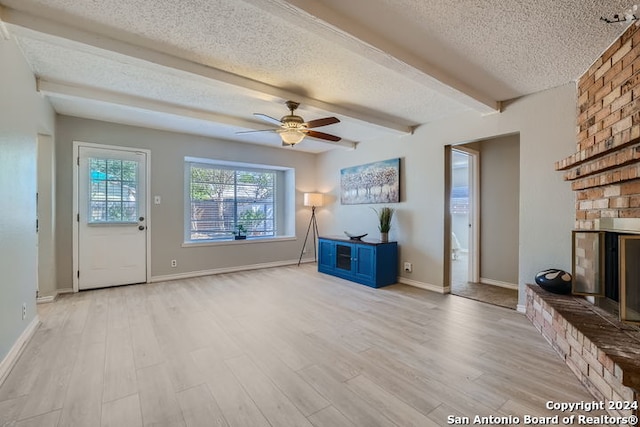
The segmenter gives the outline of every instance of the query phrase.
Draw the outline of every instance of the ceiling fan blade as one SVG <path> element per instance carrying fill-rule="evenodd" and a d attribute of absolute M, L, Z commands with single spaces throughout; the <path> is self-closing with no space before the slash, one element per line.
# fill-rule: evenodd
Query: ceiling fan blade
<path fill-rule="evenodd" d="M 274 129 L 266 129 L 262 130 L 258 130 L 242 131 L 238 131 L 234 133 L 236 134 L 246 134 L 250 133 L 267 132 L 276 132 L 276 130 Z"/>
<path fill-rule="evenodd" d="M 322 139 L 336 142 L 341 140 L 342 138 L 337 136 L 321 132 L 313 131 L 314 130 L 309 130 L 305 132 L 307 136 L 319 139 Z"/>
<path fill-rule="evenodd" d="M 272 117 L 261 113 L 254 113 L 254 116 L 261 119 L 265 121 L 279 126 L 282 125 L 282 122 L 278 119 Z"/>
<path fill-rule="evenodd" d="M 341 121 L 335 117 L 325 117 L 327 118 L 318 119 L 310 121 L 304 124 L 308 128 L 315 128 L 325 126 L 332 124 L 338 123 Z"/>

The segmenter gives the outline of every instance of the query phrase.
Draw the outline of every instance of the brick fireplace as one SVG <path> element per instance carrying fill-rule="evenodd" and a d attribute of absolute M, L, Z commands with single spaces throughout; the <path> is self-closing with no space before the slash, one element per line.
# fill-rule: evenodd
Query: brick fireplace
<path fill-rule="evenodd" d="M 625 234 L 628 230 L 616 230 L 611 224 L 636 224 L 635 234 L 640 235 L 640 183 L 640 28 L 632 24 L 592 65 L 577 82 L 577 153 L 555 163 L 556 170 L 563 172 L 565 180 L 570 181 L 572 189 L 576 192 L 576 207 L 575 230 L 606 230 L 616 236 Z M 624 281 L 615 274 L 613 279 L 601 280 L 609 286 L 615 281 L 615 286 Z M 609 250 L 602 242 L 600 251 L 605 253 Z M 640 287 L 639 283 L 623 283 L 632 287 Z M 632 298 L 637 302 L 639 290 Z M 605 273 L 611 273 L 611 262 Z M 586 259 L 587 263 L 599 261 Z M 610 240 L 611 235 L 602 237 Z M 636 306 L 634 313 L 640 312 Z"/>
<path fill-rule="evenodd" d="M 555 163 L 556 170 L 563 171 L 565 179 L 571 182 L 572 189 L 576 192 L 576 229 L 588 230 L 595 228 L 600 218 L 640 218 L 640 32 L 638 27 L 632 25 L 589 69 L 578 81 L 577 153 Z"/>
<path fill-rule="evenodd" d="M 576 153 L 555 163 L 556 170 L 562 172 L 576 194 L 575 230 L 582 232 L 607 229 L 610 224 L 636 222 L 640 223 L 640 28 L 632 24 L 603 54 L 577 82 L 577 142 Z M 582 297 L 553 295 L 537 287 L 527 287 L 527 316 L 596 398 L 603 400 L 620 400 L 637 399 L 640 388 L 640 330 L 637 326 L 619 322 L 616 316 L 595 306 Z M 637 414 L 637 411 L 626 411 L 624 415 Z M 640 283 L 633 283 L 637 290 Z M 599 259 L 587 260 L 596 263 Z"/>

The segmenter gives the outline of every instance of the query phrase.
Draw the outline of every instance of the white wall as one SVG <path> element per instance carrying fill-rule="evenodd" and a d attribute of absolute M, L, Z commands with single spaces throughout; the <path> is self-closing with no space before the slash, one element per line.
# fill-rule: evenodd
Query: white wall
<path fill-rule="evenodd" d="M 37 241 L 35 225 L 36 217 L 36 140 L 38 132 L 54 134 L 54 114 L 49 104 L 36 93 L 34 77 L 13 40 L 5 40 L 0 37 L 0 132 L 0 324 L 0 362 L 4 359 L 16 341 L 35 317 L 35 300 L 37 284 Z M 22 319 L 22 304 L 27 304 L 27 317 Z"/>
<path fill-rule="evenodd" d="M 519 202 L 519 135 L 510 135 L 509 136 L 482 141 L 479 145 L 480 161 L 480 277 L 486 279 L 513 284 L 518 282 Z"/>
<path fill-rule="evenodd" d="M 327 234 L 341 234 L 343 230 L 376 234 L 375 217 L 367 205 L 341 206 L 339 200 L 339 172 L 341 168 L 397 157 L 402 157 L 402 202 L 395 206 L 398 210 L 389 238 L 399 241 L 400 261 L 410 261 L 415 265 L 412 273 L 401 272 L 402 277 L 442 289 L 444 265 L 444 146 L 481 140 L 497 136 L 520 133 L 519 270 L 520 303 L 524 304 L 524 285 L 532 282 L 536 272 L 548 267 L 569 268 L 571 255 L 570 232 L 573 226 L 574 198 L 569 185 L 563 181 L 561 174 L 554 171 L 554 162 L 571 154 L 575 149 L 575 116 L 576 94 L 575 84 L 571 83 L 557 88 L 518 99 L 505 105 L 502 113 L 483 117 L 473 112 L 421 126 L 414 134 L 393 139 L 363 142 L 352 152 L 336 150 L 318 156 L 319 191 L 330 192 L 334 202 L 319 212 L 319 222 Z"/>
<path fill-rule="evenodd" d="M 57 209 L 57 225 L 56 230 L 58 289 L 72 288 L 72 228 L 74 217 L 72 210 L 72 147 L 74 141 L 141 148 L 151 150 L 151 179 L 149 192 L 152 201 L 155 194 L 161 196 L 161 205 L 151 205 L 150 229 L 151 233 L 151 273 L 153 277 L 175 275 L 253 265 L 274 263 L 298 260 L 310 213 L 309 209 L 302 206 L 302 192 L 316 191 L 315 155 L 291 149 L 272 148 L 256 145 L 216 140 L 208 138 L 58 115 L 56 141 Z M 295 168 L 296 206 L 296 234 L 299 240 L 218 246 L 182 247 L 184 236 L 184 162 L 185 156 L 281 166 Z M 171 268 L 170 262 L 174 258 L 178 263 L 178 268 Z"/>
<path fill-rule="evenodd" d="M 37 140 L 37 184 L 38 198 L 37 209 L 39 229 L 38 234 L 38 297 L 54 296 L 56 292 L 55 236 L 55 148 L 53 136 L 39 134 Z"/>

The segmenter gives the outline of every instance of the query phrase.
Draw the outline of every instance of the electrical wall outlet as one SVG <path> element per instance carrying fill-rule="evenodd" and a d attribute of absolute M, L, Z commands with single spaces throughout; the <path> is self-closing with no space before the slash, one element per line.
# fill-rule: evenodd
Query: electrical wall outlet
<path fill-rule="evenodd" d="M 177 267 L 177 260 L 173 259 L 175 260 L 171 260 L 171 267 L 173 268 Z"/>
<path fill-rule="evenodd" d="M 407 272 L 412 272 L 412 263 L 408 262 L 404 262 L 404 271 Z"/>
<path fill-rule="evenodd" d="M 22 320 L 25 320 L 26 318 L 27 312 L 27 308 L 26 303 L 23 303 L 22 308 Z"/>

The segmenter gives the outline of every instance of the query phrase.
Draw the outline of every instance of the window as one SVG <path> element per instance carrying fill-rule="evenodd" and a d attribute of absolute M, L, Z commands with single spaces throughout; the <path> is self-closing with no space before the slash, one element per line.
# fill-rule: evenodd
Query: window
<path fill-rule="evenodd" d="M 138 222 L 137 184 L 138 162 L 128 160 L 89 158 L 90 176 L 90 189 L 89 200 L 90 208 L 89 223 L 99 223 Z"/>
<path fill-rule="evenodd" d="M 188 158 L 185 165 L 186 169 L 185 189 L 187 196 L 185 214 L 185 242 L 201 242 L 233 239 L 234 235 L 240 225 L 244 227 L 248 239 L 277 237 L 283 235 L 285 215 L 281 213 L 287 193 L 280 188 L 286 186 L 285 171 L 254 165 L 209 161 L 202 159 L 190 162 Z"/>

